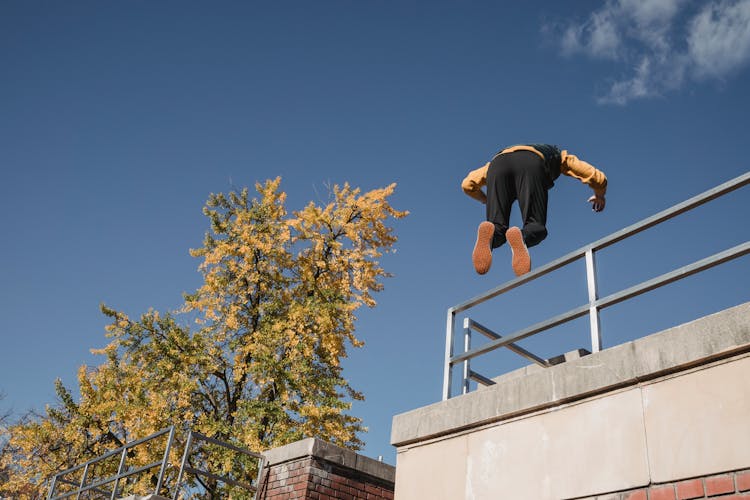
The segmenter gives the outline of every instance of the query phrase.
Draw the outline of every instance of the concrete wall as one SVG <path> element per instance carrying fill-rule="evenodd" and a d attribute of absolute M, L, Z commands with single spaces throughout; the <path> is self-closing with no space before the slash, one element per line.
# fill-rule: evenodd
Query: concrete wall
<path fill-rule="evenodd" d="M 661 484 L 750 468 L 750 302 L 688 324 L 550 368 L 531 367 L 496 379 L 497 385 L 393 417 L 392 442 L 397 448 L 396 499 L 491 499 L 536 500 L 591 497 L 644 488 L 648 491 Z"/>

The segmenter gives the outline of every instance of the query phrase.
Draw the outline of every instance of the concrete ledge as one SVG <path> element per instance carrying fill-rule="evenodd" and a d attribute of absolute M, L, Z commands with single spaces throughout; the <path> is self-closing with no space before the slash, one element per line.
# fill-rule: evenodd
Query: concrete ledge
<path fill-rule="evenodd" d="M 750 352 L 750 302 L 743 304 L 658 333 L 571 361 L 545 369 L 534 366 L 497 378 L 494 386 L 398 415 L 393 418 L 391 443 L 397 447 L 567 403 L 615 389 L 627 387 L 670 373 L 744 352 Z"/>
<path fill-rule="evenodd" d="M 308 457 L 315 457 L 331 463 L 338 464 L 348 468 L 391 483 L 395 481 L 395 468 L 391 465 L 360 455 L 353 451 L 332 444 L 316 438 L 308 438 L 294 443 L 267 451 L 263 453 L 268 466 L 284 463 Z"/>

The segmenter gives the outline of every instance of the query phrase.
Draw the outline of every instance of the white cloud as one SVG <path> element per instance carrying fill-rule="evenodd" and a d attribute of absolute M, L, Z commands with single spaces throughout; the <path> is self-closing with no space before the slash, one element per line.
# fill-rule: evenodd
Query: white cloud
<path fill-rule="evenodd" d="M 669 36 L 675 19 L 681 7 L 686 4 L 686 0 L 619 0 L 625 18 L 632 20 L 635 27 L 634 35 L 654 51 L 661 52 L 669 50 L 670 42 Z"/>
<path fill-rule="evenodd" d="M 670 57 L 661 53 L 661 55 L 644 55 L 640 61 L 632 69 L 633 75 L 610 84 L 607 93 L 597 98 L 597 102 L 601 104 L 611 104 L 624 105 L 633 100 L 660 96 L 664 92 L 679 88 L 685 80 L 685 58 L 678 56 Z"/>
<path fill-rule="evenodd" d="M 621 42 L 616 23 L 608 11 L 601 14 L 592 16 L 592 29 L 590 33 L 589 44 L 589 48 L 594 55 L 605 57 L 615 57 Z"/>
<path fill-rule="evenodd" d="M 638 25 L 645 28 L 654 25 L 670 23 L 677 13 L 680 7 L 686 3 L 685 0 L 619 0 L 618 5 L 622 13 L 628 15 L 634 19 Z"/>
<path fill-rule="evenodd" d="M 607 92 L 597 100 L 601 103 L 624 104 L 632 100 L 658 96 L 678 88 L 690 79 L 722 78 L 750 61 L 750 0 L 713 0 L 698 2 L 687 0 L 607 0 L 601 8 L 591 13 L 583 22 L 571 23 L 559 34 L 562 51 L 569 56 L 581 54 L 592 58 L 615 61 L 630 68 L 629 73 L 612 80 Z"/>
<path fill-rule="evenodd" d="M 615 59 L 620 59 L 623 55 L 621 50 L 625 40 L 630 37 L 657 49 L 664 47 L 664 38 L 673 18 L 678 12 L 680 6 L 688 0 L 608 0 L 603 7 L 591 13 L 582 24 L 569 24 L 562 36 L 562 47 L 566 54 L 583 53 L 593 57 Z"/>
<path fill-rule="evenodd" d="M 595 57 L 613 59 L 617 57 L 617 51 L 621 43 L 616 21 L 613 17 L 614 12 L 609 6 L 591 14 L 586 22 L 581 25 L 569 25 L 562 36 L 563 50 L 567 54 L 583 53 Z"/>
<path fill-rule="evenodd" d="M 624 105 L 631 99 L 651 97 L 652 93 L 651 89 L 653 86 L 650 81 L 651 69 L 651 60 L 646 56 L 635 69 L 635 74 L 632 78 L 614 83 L 607 94 L 597 99 L 600 104 L 613 104 Z"/>
<path fill-rule="evenodd" d="M 734 2 L 724 1 L 708 5 L 691 21 L 688 37 L 688 51 L 699 76 L 716 77 L 720 78 L 746 63 L 750 58 L 750 0 Z"/>

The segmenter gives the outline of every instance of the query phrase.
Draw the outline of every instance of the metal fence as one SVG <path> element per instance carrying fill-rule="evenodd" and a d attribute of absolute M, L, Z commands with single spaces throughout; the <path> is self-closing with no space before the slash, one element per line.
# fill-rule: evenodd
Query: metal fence
<path fill-rule="evenodd" d="M 503 347 L 507 348 L 543 367 L 550 367 L 550 360 L 535 355 L 519 346 L 515 342 L 584 316 L 589 315 L 591 343 L 591 352 L 601 351 L 601 339 L 599 311 L 652 290 L 750 253 L 750 240 L 746 242 L 602 298 L 598 298 L 598 289 L 595 256 L 596 252 L 742 187 L 750 183 L 750 171 L 740 176 L 579 249 L 476 297 L 448 309 L 447 318 L 443 392 L 443 400 L 450 399 L 453 370 L 456 365 L 463 364 L 461 391 L 467 393 L 472 380 L 483 385 L 495 384 L 491 379 L 472 370 L 470 364 L 471 359 Z M 523 285 L 579 260 L 585 259 L 588 294 L 588 303 L 505 336 L 501 336 L 490 329 L 468 318 L 464 320 L 464 344 L 462 353 L 454 355 L 455 323 L 457 314 Z M 471 331 L 480 333 L 491 340 L 475 349 L 471 347 Z"/>
<path fill-rule="evenodd" d="M 77 499 L 83 498 L 84 492 L 86 498 L 105 498 L 115 499 L 120 491 L 119 484 L 121 480 L 136 476 L 160 466 L 157 483 L 154 491 L 155 495 L 161 488 L 168 457 L 174 438 L 174 428 L 170 427 L 141 439 L 128 443 L 121 447 L 82 464 L 59 473 L 53 478 L 48 499 L 55 500 L 73 497 Z M 127 459 L 136 448 L 146 446 L 165 434 L 168 436 L 162 460 L 150 463 L 134 468 L 128 466 Z M 108 475 L 101 479 L 92 479 L 93 472 L 98 468 L 106 468 L 109 460 L 119 456 L 119 463 L 116 473 Z M 63 492 L 57 491 L 62 486 L 68 486 L 70 490 Z M 69 478 L 77 475 L 81 474 L 80 480 L 74 481 Z"/>
<path fill-rule="evenodd" d="M 176 467 L 169 463 L 169 455 L 175 440 L 175 427 L 169 427 L 104 454 L 85 463 L 61 472 L 53 477 L 48 496 L 49 500 L 93 498 L 114 500 L 124 494 L 122 483 L 159 467 L 153 490 L 132 492 L 144 495 L 152 494 L 157 495 L 161 494 L 165 488 L 165 475 L 169 470 L 176 471 Z M 175 500 L 188 482 L 185 477 L 186 473 L 193 474 L 199 482 L 203 478 L 209 478 L 215 481 L 241 489 L 256 497 L 258 480 L 264 465 L 263 455 L 190 431 L 188 435 L 176 480 L 171 488 Z M 201 469 L 192 465 L 191 458 L 195 452 L 196 442 L 203 442 L 257 461 L 258 472 L 254 484 Z M 161 460 L 138 466 L 128 466 L 128 459 L 136 455 L 136 450 L 155 445 L 154 441 L 167 434 L 166 442 Z M 115 473 L 107 472 L 107 461 L 117 458 L 119 462 Z M 104 470 L 105 477 L 97 479 L 93 472 L 98 468 Z M 207 454 L 202 446 L 203 452 L 202 462 L 206 462 Z"/>
<path fill-rule="evenodd" d="M 194 474 L 198 479 L 206 477 L 225 484 L 253 493 L 252 499 L 256 499 L 259 480 L 257 478 L 254 484 L 224 475 L 218 475 L 209 471 L 203 470 L 193 466 L 191 462 L 190 458 L 194 449 L 193 445 L 197 442 L 207 443 L 233 452 L 250 459 L 257 461 L 257 469 L 258 473 L 256 477 L 259 479 L 264 466 L 264 459 L 262 455 L 206 436 L 196 432 L 191 431 L 188 436 L 177 480 L 177 486 L 174 493 L 174 500 L 177 500 L 181 487 L 185 484 L 183 481 L 186 473 Z"/>

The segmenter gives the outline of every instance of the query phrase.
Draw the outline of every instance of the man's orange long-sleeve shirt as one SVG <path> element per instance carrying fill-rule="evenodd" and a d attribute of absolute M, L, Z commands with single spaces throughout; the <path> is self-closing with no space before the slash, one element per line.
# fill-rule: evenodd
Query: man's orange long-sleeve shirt
<path fill-rule="evenodd" d="M 592 188 L 596 195 L 602 196 L 606 193 L 607 185 L 607 179 L 604 173 L 590 164 L 563 150 L 561 156 L 560 173 L 577 179 Z M 487 173 L 490 161 L 483 166 L 470 172 L 462 182 L 462 189 L 468 195 L 482 203 L 486 203 L 486 196 L 482 188 L 486 185 Z M 518 145 L 502 150 L 498 155 L 524 150 L 533 152 L 545 160 L 544 155 L 538 150 L 531 146 L 525 145 Z"/>

